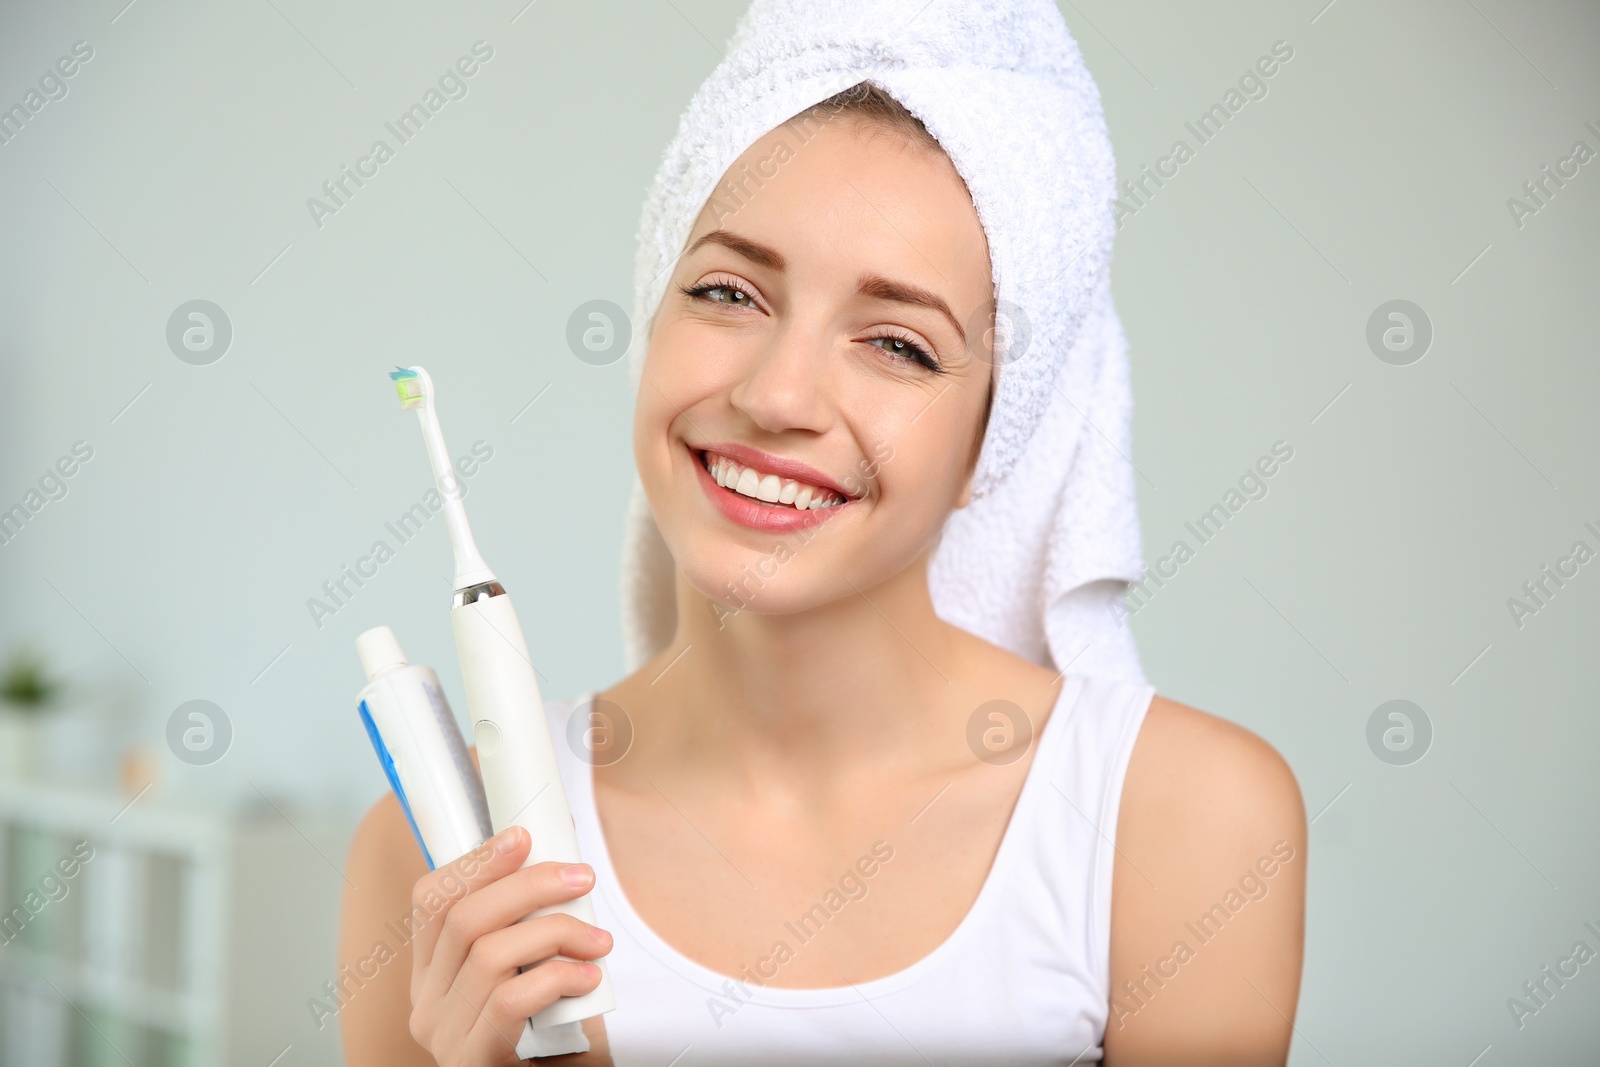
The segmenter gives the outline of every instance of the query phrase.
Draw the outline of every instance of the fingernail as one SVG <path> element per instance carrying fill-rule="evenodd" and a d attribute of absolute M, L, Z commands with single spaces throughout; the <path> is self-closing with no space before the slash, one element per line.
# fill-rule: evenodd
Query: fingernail
<path fill-rule="evenodd" d="M 496 839 L 495 847 L 497 851 L 503 854 L 513 851 L 517 847 L 519 827 L 514 826 L 502 832 Z"/>
<path fill-rule="evenodd" d="M 560 870 L 560 876 L 567 884 L 575 887 L 589 884 L 592 876 L 588 866 L 581 864 L 565 866 Z"/>
<path fill-rule="evenodd" d="M 607 942 L 609 938 L 608 932 L 598 927 L 591 927 L 591 935 L 596 942 L 603 943 Z"/>
<path fill-rule="evenodd" d="M 598 978 L 600 974 L 600 970 L 596 965 L 589 963 L 582 963 L 579 968 L 586 977 L 592 979 Z"/>

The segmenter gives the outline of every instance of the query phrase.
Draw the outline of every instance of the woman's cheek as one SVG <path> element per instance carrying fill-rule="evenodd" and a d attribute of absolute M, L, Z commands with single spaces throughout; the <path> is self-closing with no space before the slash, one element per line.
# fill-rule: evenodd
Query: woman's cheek
<path fill-rule="evenodd" d="M 902 551 L 913 557 L 928 549 L 936 539 L 953 504 L 956 490 L 954 469 L 945 464 L 920 462 L 921 458 L 937 454 L 931 442 L 915 448 L 896 446 L 896 457 L 884 464 L 879 477 L 884 499 L 892 503 L 894 524 L 903 534 Z"/>
<path fill-rule="evenodd" d="M 641 472 L 647 472 L 652 466 L 654 451 L 664 429 L 659 419 L 659 404 L 652 399 L 654 393 L 652 371 L 647 367 L 642 377 L 633 414 L 633 451 L 636 468 Z"/>

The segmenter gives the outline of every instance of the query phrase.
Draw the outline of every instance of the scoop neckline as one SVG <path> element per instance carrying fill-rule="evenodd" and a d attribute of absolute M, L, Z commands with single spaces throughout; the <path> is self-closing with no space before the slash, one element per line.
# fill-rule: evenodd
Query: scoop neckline
<path fill-rule="evenodd" d="M 737 976 L 722 974 L 691 959 L 662 938 L 635 909 L 618 880 L 595 800 L 592 763 L 576 759 L 574 808 L 592 829 L 593 855 L 587 857 L 596 874 L 594 893 L 600 895 L 635 942 L 666 968 L 709 992 L 726 996 L 730 982 L 740 987 L 740 997 L 750 1003 L 774 1007 L 809 1008 L 851 1004 L 893 993 L 915 984 L 944 964 L 975 931 L 995 905 L 1017 862 L 1021 839 L 1038 806 L 1039 794 L 1049 786 L 1051 758 L 1067 729 L 1066 723 L 1078 705 L 1084 681 L 1081 675 L 1067 674 L 1050 715 L 1036 740 L 1036 749 L 990 867 L 972 905 L 948 936 L 927 954 L 900 970 L 879 978 L 842 986 L 803 988 L 784 988 L 753 984 Z M 587 690 L 568 702 L 567 713 L 592 700 L 599 690 Z"/>

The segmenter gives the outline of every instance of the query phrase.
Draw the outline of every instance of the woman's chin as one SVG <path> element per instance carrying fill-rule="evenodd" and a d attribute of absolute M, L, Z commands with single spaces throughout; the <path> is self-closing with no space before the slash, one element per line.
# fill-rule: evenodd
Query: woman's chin
<path fill-rule="evenodd" d="M 716 565 L 703 567 L 688 566 L 683 568 L 684 578 L 692 590 L 706 600 L 713 617 L 748 611 L 764 614 L 788 614 L 805 610 L 816 605 L 818 597 L 809 594 L 792 575 L 785 575 L 780 571 L 762 576 L 756 568 L 760 558 L 754 558 L 740 568 L 730 569 L 724 560 L 719 560 Z"/>

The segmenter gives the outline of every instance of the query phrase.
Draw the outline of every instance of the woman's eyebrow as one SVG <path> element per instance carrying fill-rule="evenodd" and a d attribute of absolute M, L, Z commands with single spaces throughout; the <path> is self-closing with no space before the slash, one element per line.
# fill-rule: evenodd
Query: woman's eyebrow
<path fill-rule="evenodd" d="M 693 243 L 683 255 L 688 256 L 708 242 L 722 245 L 756 264 L 781 273 L 787 265 L 784 257 L 774 249 L 723 229 L 715 229 L 705 234 Z"/>
<path fill-rule="evenodd" d="M 904 282 L 897 282 L 878 275 L 869 274 L 862 277 L 858 283 L 858 292 L 868 297 L 920 306 L 939 312 L 948 320 L 958 336 L 965 340 L 966 332 L 956 319 L 943 299 L 929 290 Z"/>
<path fill-rule="evenodd" d="M 891 280 L 880 275 L 868 274 L 859 279 L 857 290 L 860 294 L 872 298 L 909 304 L 934 310 L 943 315 L 962 339 L 966 340 L 966 333 L 943 299 L 931 291 L 909 283 Z M 785 271 L 786 260 L 777 250 L 727 230 L 719 228 L 708 232 L 695 241 L 683 255 L 688 256 L 707 243 L 719 244 L 757 264 L 777 272 Z"/>

